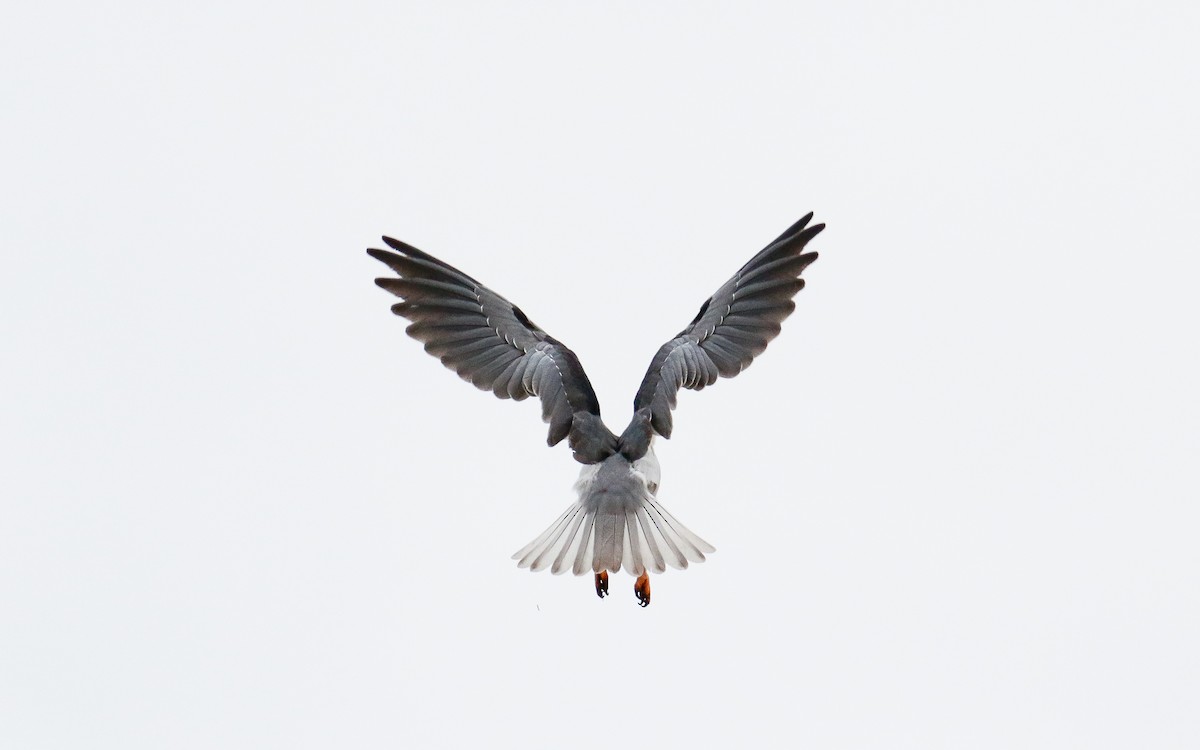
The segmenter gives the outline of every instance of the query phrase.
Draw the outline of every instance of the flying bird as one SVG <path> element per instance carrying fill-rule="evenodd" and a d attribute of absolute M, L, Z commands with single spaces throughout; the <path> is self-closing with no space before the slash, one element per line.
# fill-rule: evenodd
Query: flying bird
<path fill-rule="evenodd" d="M 657 500 L 661 470 L 653 449 L 654 438 L 672 436 L 672 414 L 680 388 L 698 390 L 743 371 L 780 331 L 781 323 L 796 308 L 793 298 L 805 285 L 801 272 L 819 256 L 803 250 L 825 225 L 810 225 L 811 212 L 760 251 L 710 297 L 687 326 L 657 350 L 634 398 L 632 419 L 620 435 L 613 433 L 602 421 L 596 395 L 575 353 L 535 324 L 520 308 L 467 274 L 403 242 L 387 237 L 381 238 L 394 252 L 370 248 L 367 254 L 387 265 L 399 278 L 378 278 L 375 283 L 403 300 L 390 309 L 411 322 L 406 332 L 464 379 L 502 399 L 522 400 L 534 395 L 540 400 L 543 420 L 549 424 L 548 445 L 555 446 L 565 438 L 582 468 L 575 487 L 578 497 L 543 533 L 513 555 L 521 568 L 579 575 L 592 572 L 597 595 L 608 595 L 608 574 L 624 569 L 636 577 L 634 592 L 641 607 L 650 603 L 649 573 L 700 562 L 716 549 L 677 521 Z"/>

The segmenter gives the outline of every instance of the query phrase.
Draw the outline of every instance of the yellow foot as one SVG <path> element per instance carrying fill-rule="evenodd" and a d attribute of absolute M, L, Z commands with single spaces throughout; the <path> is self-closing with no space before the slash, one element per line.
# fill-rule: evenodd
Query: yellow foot
<path fill-rule="evenodd" d="M 608 575 L 607 571 L 602 571 L 595 574 L 595 586 L 597 595 L 601 598 L 604 598 L 608 593 Z"/>
<path fill-rule="evenodd" d="M 635 583 L 634 589 L 640 606 L 645 607 L 649 605 L 650 601 L 650 586 L 648 573 L 643 572 L 638 578 Z"/>

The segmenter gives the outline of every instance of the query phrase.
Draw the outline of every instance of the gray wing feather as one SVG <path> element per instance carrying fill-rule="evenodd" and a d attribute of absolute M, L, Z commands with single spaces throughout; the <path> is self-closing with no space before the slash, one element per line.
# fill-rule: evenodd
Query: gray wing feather
<path fill-rule="evenodd" d="M 634 408 L 636 413 L 648 414 L 650 427 L 659 435 L 670 438 L 673 426 L 672 413 L 680 388 L 699 390 L 716 382 L 719 377 L 733 377 L 746 368 L 780 331 L 780 325 L 795 309 L 793 298 L 804 286 L 802 271 L 817 258 L 817 253 L 803 253 L 806 244 L 824 228 L 823 223 L 809 227 L 811 212 L 792 226 L 747 263 L 705 302 L 692 323 L 658 350 L 635 397 Z"/>
<path fill-rule="evenodd" d="M 383 240 L 394 252 L 370 248 L 367 253 L 389 266 L 400 278 L 379 278 L 376 284 L 404 300 L 392 306 L 392 312 L 411 321 L 406 333 L 423 343 L 425 350 L 470 383 L 503 399 L 523 400 L 531 395 L 540 397 L 543 420 L 549 424 L 548 444 L 553 446 L 568 436 L 576 459 L 584 463 L 596 463 L 615 451 L 616 439 L 600 419 L 598 400 L 576 354 L 535 325 L 520 309 L 470 276 L 405 243 L 384 236 Z"/>

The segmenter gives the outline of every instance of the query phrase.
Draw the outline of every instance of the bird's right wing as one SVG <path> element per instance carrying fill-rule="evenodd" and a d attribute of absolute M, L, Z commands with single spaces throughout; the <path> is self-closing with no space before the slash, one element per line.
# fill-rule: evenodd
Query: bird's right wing
<path fill-rule="evenodd" d="M 719 377 L 733 377 L 746 368 L 779 332 L 781 323 L 796 308 L 792 299 L 804 286 L 802 271 L 819 256 L 815 253 L 802 253 L 807 243 L 824 228 L 824 224 L 807 226 L 812 217 L 810 212 L 748 262 L 704 303 L 697 315 L 687 327 L 657 351 L 635 397 L 634 408 L 637 414 L 648 414 L 650 426 L 657 435 L 669 438 L 672 431 L 672 413 L 680 388 L 699 390 L 716 382 Z"/>
<path fill-rule="evenodd" d="M 518 307 L 465 273 L 405 243 L 384 236 L 383 241 L 396 252 L 369 248 L 368 254 L 389 266 L 400 278 L 376 278 L 377 285 L 405 300 L 392 306 L 393 312 L 412 321 L 406 333 L 425 344 L 424 349 L 478 388 L 491 391 L 499 398 L 521 400 L 533 395 L 541 400 L 543 420 L 550 424 L 548 442 L 551 447 L 567 437 L 576 459 L 583 463 L 596 463 L 614 452 L 616 439 L 602 422 L 597 397 L 576 355 L 533 323 Z"/>

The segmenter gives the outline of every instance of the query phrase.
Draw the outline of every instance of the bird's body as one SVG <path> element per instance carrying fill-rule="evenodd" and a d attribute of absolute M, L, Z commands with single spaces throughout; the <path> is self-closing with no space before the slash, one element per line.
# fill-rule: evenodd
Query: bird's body
<path fill-rule="evenodd" d="M 520 309 L 466 274 L 407 244 L 385 237 L 383 241 L 400 254 L 374 249 L 367 251 L 401 277 L 376 279 L 378 285 L 404 299 L 392 311 L 413 321 L 407 331 L 447 366 L 480 388 L 517 401 L 535 395 L 542 403 L 543 419 L 550 424 L 548 443 L 553 446 L 566 437 L 576 459 L 584 464 L 575 487 L 579 498 L 544 532 L 514 555 L 520 567 L 581 575 L 592 571 L 599 596 L 607 594 L 608 573 L 623 569 L 639 577 L 634 589 L 642 606 L 649 604 L 649 572 L 686 568 L 690 562 L 702 562 L 714 548 L 678 522 L 657 500 L 660 470 L 652 445 L 657 435 L 669 439 L 673 426 L 671 414 L 680 388 L 698 390 L 742 371 L 779 332 L 781 322 L 795 309 L 791 298 L 805 285 L 799 274 L 818 256 L 802 249 L 825 225 L 808 226 L 810 213 L 750 260 L 706 302 L 689 325 L 657 351 L 634 399 L 634 416 L 619 436 L 603 423 L 595 394 L 575 353 L 537 327 Z"/>

